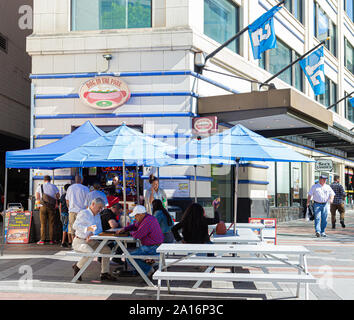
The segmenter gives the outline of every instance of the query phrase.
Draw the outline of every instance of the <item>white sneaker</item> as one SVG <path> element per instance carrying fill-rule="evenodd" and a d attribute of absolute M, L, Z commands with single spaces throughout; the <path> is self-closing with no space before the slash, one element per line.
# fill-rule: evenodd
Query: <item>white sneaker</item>
<path fill-rule="evenodd" d="M 327 236 L 324 232 L 323 234 L 322 232 L 321 237 L 326 237 Z"/>

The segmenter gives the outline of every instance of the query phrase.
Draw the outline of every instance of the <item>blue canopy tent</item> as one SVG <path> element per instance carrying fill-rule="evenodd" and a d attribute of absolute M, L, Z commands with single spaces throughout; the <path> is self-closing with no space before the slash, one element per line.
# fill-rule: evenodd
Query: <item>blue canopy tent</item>
<path fill-rule="evenodd" d="M 108 166 L 123 165 L 123 184 L 124 212 L 126 216 L 126 195 L 125 166 L 128 165 L 162 166 L 170 163 L 174 160 L 165 153 L 176 148 L 169 145 L 135 130 L 130 128 L 123 124 L 123 125 L 99 138 L 80 146 L 57 158 L 53 162 L 58 162 L 61 167 L 85 167 Z"/>
<path fill-rule="evenodd" d="M 7 198 L 7 174 L 8 168 L 25 169 L 51 169 L 62 168 L 59 162 L 54 163 L 54 159 L 59 156 L 64 154 L 82 144 L 104 135 L 104 132 L 89 121 L 87 121 L 71 133 L 59 140 L 41 147 L 31 149 L 12 151 L 6 152 L 5 169 L 5 179 L 4 202 L 4 212 L 6 212 Z M 1 251 L 1 256 L 3 253 L 3 248 L 5 240 L 5 223 L 3 223 L 3 243 Z M 53 180 L 54 178 L 54 170 L 53 172 Z"/>
<path fill-rule="evenodd" d="M 59 162 L 53 162 L 54 159 L 85 143 L 93 140 L 105 134 L 106 133 L 94 125 L 89 121 L 87 121 L 70 134 L 55 142 L 37 148 L 31 149 L 12 151 L 6 152 L 6 160 L 5 162 L 6 168 L 10 168 L 45 169 L 51 169 L 62 168 Z"/>
<path fill-rule="evenodd" d="M 282 144 L 266 138 L 254 132 L 239 124 L 229 129 L 201 140 L 193 140 L 185 144 L 178 148 L 173 152 L 168 152 L 169 155 L 173 156 L 177 159 L 188 157 L 191 159 L 201 157 L 214 159 L 220 161 L 220 163 L 229 164 L 231 160 L 235 166 L 235 180 L 234 227 L 234 231 L 236 234 L 237 206 L 238 184 L 238 171 L 240 161 L 262 161 L 285 162 L 314 162 L 314 160 L 300 154 Z"/>

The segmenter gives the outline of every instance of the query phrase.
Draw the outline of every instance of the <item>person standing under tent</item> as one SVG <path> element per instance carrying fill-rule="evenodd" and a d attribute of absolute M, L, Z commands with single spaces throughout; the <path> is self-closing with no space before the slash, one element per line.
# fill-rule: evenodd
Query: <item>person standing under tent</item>
<path fill-rule="evenodd" d="M 153 200 L 157 199 L 162 201 L 161 202 L 166 210 L 168 205 L 167 201 L 167 197 L 165 191 L 159 187 L 159 179 L 153 175 L 151 174 L 149 177 L 149 182 L 151 186 L 151 188 L 147 190 L 146 189 L 144 202 L 147 212 L 148 213 L 152 215 L 153 214 L 152 209 L 152 204 Z"/>
<path fill-rule="evenodd" d="M 105 205 L 105 207 L 108 207 L 109 205 L 107 197 L 105 193 L 100 190 L 100 186 L 101 187 L 99 182 L 95 181 L 93 184 L 93 190 L 88 193 L 86 201 L 88 207 L 89 205 L 93 199 L 100 198 L 104 201 Z"/>
<path fill-rule="evenodd" d="M 325 231 L 327 224 L 328 209 L 327 202 L 333 203 L 333 201 L 335 194 L 334 192 L 328 184 L 326 184 L 327 177 L 322 174 L 319 178 L 319 182 L 313 185 L 308 193 L 307 202 L 307 208 L 310 204 L 311 197 L 313 198 L 314 204 L 313 206 L 314 210 L 314 218 L 316 237 L 326 237 Z"/>
<path fill-rule="evenodd" d="M 67 190 L 70 186 L 70 184 L 66 184 L 64 187 L 64 192 L 60 198 L 59 203 L 60 215 L 63 228 L 61 247 L 67 247 L 72 245 L 72 243 L 71 236 L 69 240 L 69 237 L 68 231 L 69 217 L 69 213 L 65 197 L 66 197 L 66 194 Z M 66 242 L 66 238 L 68 238 L 68 243 Z"/>
<path fill-rule="evenodd" d="M 67 205 L 69 209 L 69 224 L 68 228 L 69 236 L 69 243 L 71 239 L 72 240 L 75 235 L 75 231 L 74 231 L 73 227 L 77 214 L 82 210 L 87 209 L 87 196 L 89 193 L 89 188 L 83 185 L 82 184 L 82 177 L 76 174 L 75 179 L 75 183 L 70 186 L 67 191 L 66 196 Z"/>
<path fill-rule="evenodd" d="M 49 244 L 54 244 L 53 238 L 54 234 L 54 230 L 55 216 L 57 205 L 57 201 L 60 197 L 59 190 L 55 185 L 50 182 L 51 180 L 50 176 L 46 175 L 43 180 L 44 182 L 43 184 L 38 186 L 36 192 L 36 202 L 35 204 L 38 209 L 39 206 L 40 220 L 41 227 L 40 230 L 40 240 L 36 243 L 41 245 L 45 243 L 46 237 L 46 229 L 48 223 L 49 231 Z"/>

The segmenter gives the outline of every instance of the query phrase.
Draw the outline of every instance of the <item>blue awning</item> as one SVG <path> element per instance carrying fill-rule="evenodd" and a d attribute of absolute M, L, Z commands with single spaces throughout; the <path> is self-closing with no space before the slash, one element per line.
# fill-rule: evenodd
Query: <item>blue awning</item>
<path fill-rule="evenodd" d="M 62 168 L 60 162 L 54 162 L 53 160 L 79 146 L 106 134 L 104 132 L 89 121 L 85 122 L 85 123 L 68 135 L 59 140 L 44 146 L 38 147 L 38 148 L 6 152 L 6 160 L 5 162 L 6 168 L 17 168 L 40 169 L 49 169 Z"/>

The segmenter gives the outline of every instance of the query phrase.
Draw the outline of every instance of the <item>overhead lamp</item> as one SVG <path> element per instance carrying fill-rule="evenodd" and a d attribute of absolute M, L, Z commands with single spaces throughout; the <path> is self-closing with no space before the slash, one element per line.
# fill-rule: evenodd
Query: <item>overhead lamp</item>
<path fill-rule="evenodd" d="M 205 65 L 205 53 L 200 51 L 201 52 L 196 52 L 194 56 L 194 62 L 195 66 L 199 67 L 200 68 L 204 67 Z"/>

